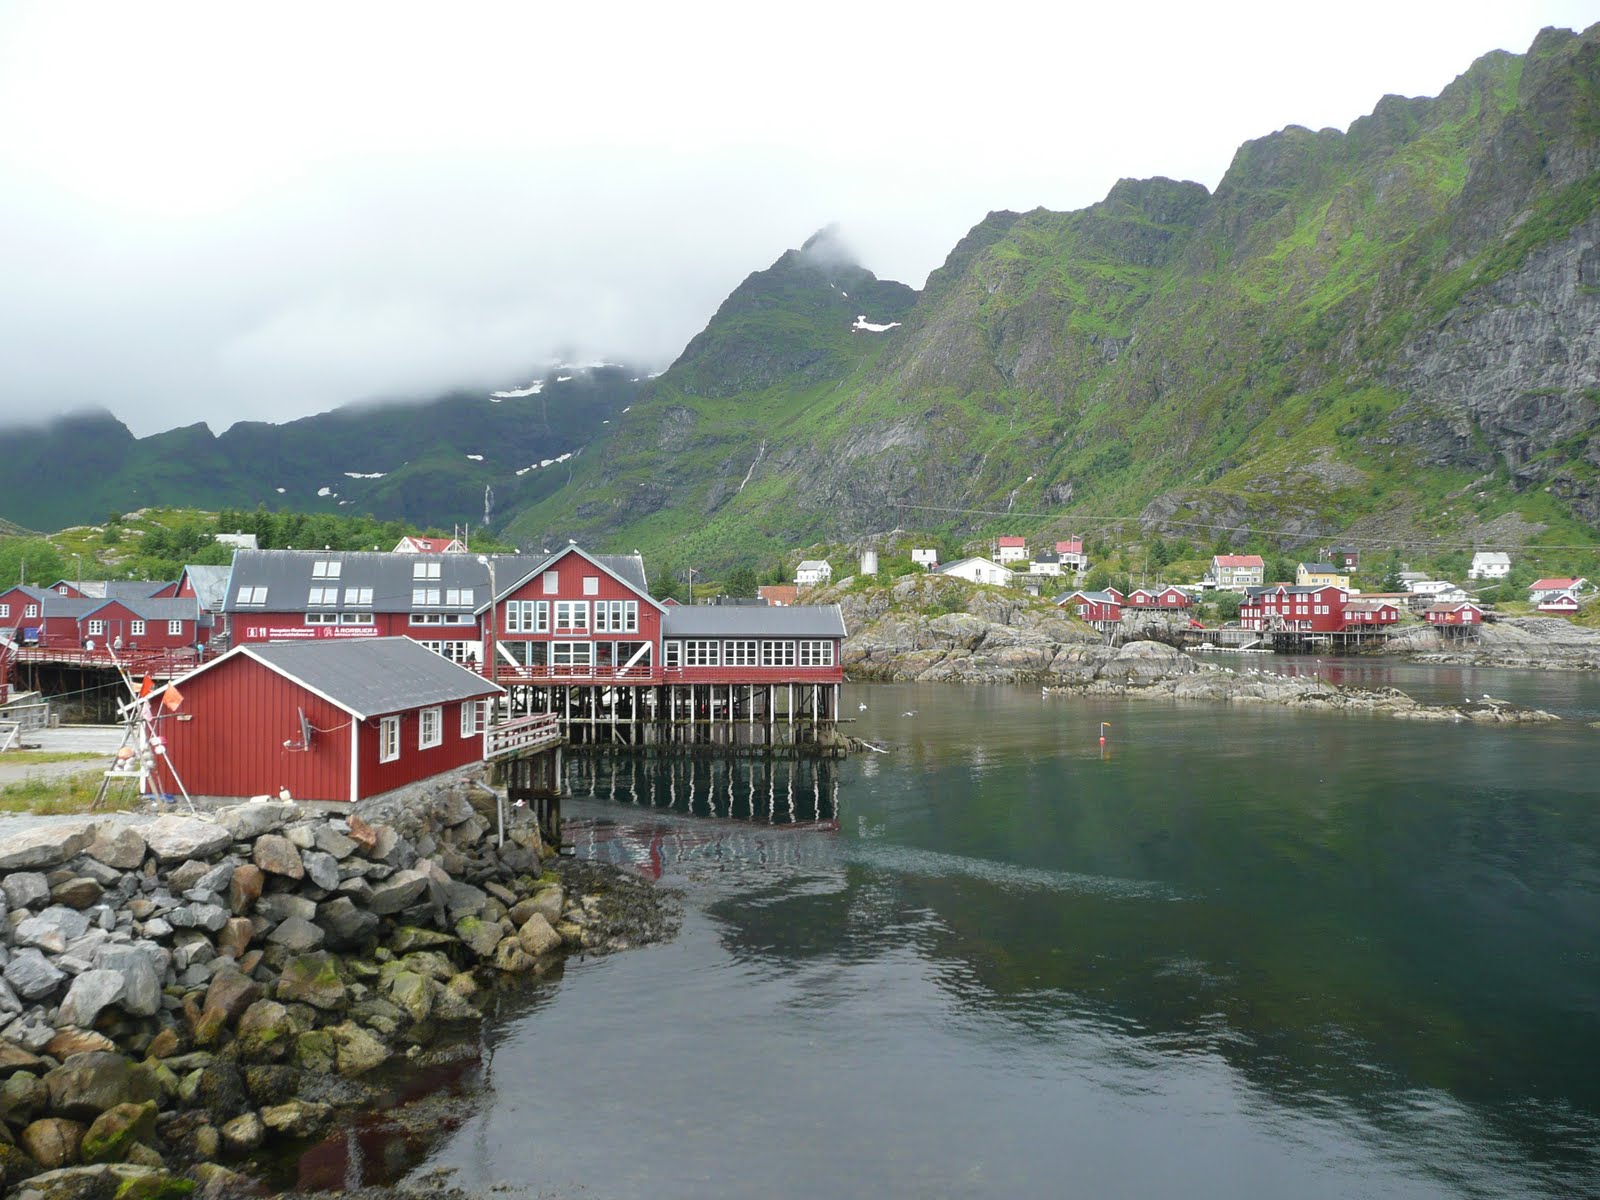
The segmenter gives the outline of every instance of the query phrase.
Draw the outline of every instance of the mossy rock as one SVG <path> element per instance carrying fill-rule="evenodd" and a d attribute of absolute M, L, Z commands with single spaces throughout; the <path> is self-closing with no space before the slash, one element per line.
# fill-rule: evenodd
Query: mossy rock
<path fill-rule="evenodd" d="M 297 1037 L 293 1054 L 293 1063 L 303 1070 L 328 1073 L 335 1071 L 337 1059 L 337 1050 L 332 1036 L 324 1030 L 312 1030 L 301 1034 Z"/>
<path fill-rule="evenodd" d="M 295 957 L 286 963 L 276 986 L 276 999 L 281 1002 L 300 1001 L 325 1010 L 335 1009 L 343 1005 L 347 996 L 347 988 L 339 970 L 337 958 L 327 952 L 316 952 Z"/>
<path fill-rule="evenodd" d="M 136 1179 L 129 1180 L 116 1190 L 114 1200 L 185 1200 L 193 1194 L 197 1186 L 194 1181 L 162 1172 L 156 1172 Z"/>
<path fill-rule="evenodd" d="M 95 1119 L 85 1134 L 80 1149 L 83 1162 L 90 1163 L 122 1161 L 133 1144 L 139 1142 L 149 1143 L 155 1139 L 158 1108 L 154 1099 L 140 1103 L 126 1103 L 113 1106 Z"/>

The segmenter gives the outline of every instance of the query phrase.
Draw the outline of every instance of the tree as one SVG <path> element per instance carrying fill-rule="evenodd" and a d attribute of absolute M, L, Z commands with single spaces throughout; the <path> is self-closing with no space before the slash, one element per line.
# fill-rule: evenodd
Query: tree
<path fill-rule="evenodd" d="M 0 586 L 9 587 L 20 582 L 26 582 L 38 586 L 45 586 L 66 575 L 67 569 L 62 556 L 51 543 L 43 539 L 17 538 L 0 538 Z"/>
<path fill-rule="evenodd" d="M 1236 592 L 1229 591 L 1217 594 L 1214 603 L 1218 616 L 1223 620 L 1236 620 L 1239 616 L 1243 596 Z"/>
<path fill-rule="evenodd" d="M 1111 581 L 1111 575 L 1108 569 L 1101 567 L 1092 567 L 1088 573 L 1083 586 L 1085 591 L 1100 591 L 1105 589 Z"/>
<path fill-rule="evenodd" d="M 1148 552 L 1148 560 L 1151 567 L 1158 569 L 1165 567 L 1171 560 L 1170 552 L 1165 540 L 1158 536 L 1151 545 Z"/>
<path fill-rule="evenodd" d="M 723 592 L 728 596 L 742 598 L 754 596 L 759 585 L 755 571 L 747 565 L 741 564 L 729 572 L 723 584 Z"/>

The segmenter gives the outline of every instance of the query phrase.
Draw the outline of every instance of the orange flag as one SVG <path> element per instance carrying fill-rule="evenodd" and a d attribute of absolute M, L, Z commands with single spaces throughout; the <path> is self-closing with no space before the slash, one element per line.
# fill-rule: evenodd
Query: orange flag
<path fill-rule="evenodd" d="M 183 696 L 175 687 L 169 684 L 165 691 L 162 701 L 162 707 L 169 712 L 175 711 L 183 702 Z"/>
<path fill-rule="evenodd" d="M 153 691 L 154 685 L 152 677 L 147 674 L 143 679 L 138 695 L 141 699 L 147 696 Z"/>

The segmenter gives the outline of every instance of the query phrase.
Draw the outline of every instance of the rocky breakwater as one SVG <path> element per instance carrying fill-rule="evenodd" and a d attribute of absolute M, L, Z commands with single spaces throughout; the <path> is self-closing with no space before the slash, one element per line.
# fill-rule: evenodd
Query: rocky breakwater
<path fill-rule="evenodd" d="M 1446 705 L 1425 704 L 1394 688 L 1372 688 L 1338 685 L 1312 677 L 1280 675 L 1264 670 L 1240 671 L 1197 662 L 1183 652 L 1160 643 L 1136 642 L 1123 646 L 1115 659 L 1072 684 L 1046 688 L 1052 695 L 1117 695 L 1230 704 L 1269 704 L 1284 707 L 1374 714 L 1414 720 L 1474 721 L 1484 723 L 1542 723 L 1560 720 L 1548 712 L 1492 700 Z"/>
<path fill-rule="evenodd" d="M 165 815 L 143 825 L 74 821 L 0 838 L 0 1171 L 9 1194 L 51 1200 L 232 1194 L 277 1143 L 318 1136 L 347 1108 L 372 1105 L 378 1092 L 362 1078 L 392 1059 L 427 1061 L 450 1052 L 436 1045 L 480 1019 L 479 996 L 497 979 L 542 973 L 569 951 L 604 952 L 666 935 L 675 917 L 659 892 L 640 879 L 548 855 L 532 822 L 514 823 L 498 845 L 490 797 L 460 784 L 399 806 L 312 817 L 292 803 L 248 803 L 198 817 Z"/>
<path fill-rule="evenodd" d="M 839 603 L 849 632 L 842 650 L 842 663 L 851 680 L 977 682 L 982 683 L 1055 682 L 1065 674 L 1076 677 L 1084 660 L 1113 657 L 1096 632 L 1049 602 L 941 576 L 907 576 L 889 586 L 857 590 L 842 586 L 817 599 Z"/>
<path fill-rule="evenodd" d="M 1551 617 L 1502 618 L 1481 627 L 1473 640 L 1445 641 L 1431 628 L 1412 628 L 1389 640 L 1385 653 L 1401 655 L 1419 663 L 1548 670 L 1600 670 L 1600 630 L 1572 624 L 1569 620 Z"/>

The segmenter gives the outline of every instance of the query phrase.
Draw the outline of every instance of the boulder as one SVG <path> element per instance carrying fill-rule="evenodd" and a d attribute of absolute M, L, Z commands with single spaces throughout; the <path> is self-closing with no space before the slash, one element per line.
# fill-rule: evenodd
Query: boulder
<path fill-rule="evenodd" d="M 272 1061 L 284 1058 L 288 1053 L 294 1038 L 295 1028 L 286 1006 L 273 1000 L 259 999 L 250 1005 L 240 1016 L 236 1033 L 235 1049 L 243 1061 L 254 1062 Z"/>
<path fill-rule="evenodd" d="M 87 909 L 98 903 L 104 892 L 103 886 L 94 879 L 86 876 L 77 876 L 55 886 L 51 891 L 51 899 L 57 904 L 80 910 Z"/>
<path fill-rule="evenodd" d="M 354 840 L 340 833 L 325 822 L 317 825 L 314 831 L 314 837 L 316 848 L 338 860 L 343 860 L 355 852 L 357 845 Z"/>
<path fill-rule="evenodd" d="M 230 860 L 224 860 L 209 869 L 195 881 L 194 888 L 198 891 L 220 895 L 229 889 L 233 875 L 239 864 Z"/>
<path fill-rule="evenodd" d="M 39 1000 L 52 994 L 65 978 L 65 974 L 47 960 L 38 949 L 30 948 L 15 952 L 3 970 L 3 977 L 21 999 L 26 1001 Z"/>
<path fill-rule="evenodd" d="M 272 922 L 279 922 L 294 916 L 309 922 L 315 918 L 318 908 L 317 903 L 305 897 L 289 892 L 281 892 L 264 895 L 256 903 L 256 915 Z"/>
<path fill-rule="evenodd" d="M 149 848 L 162 863 L 179 862 L 204 857 L 209 858 L 226 849 L 234 839 L 229 830 L 216 822 L 166 813 L 141 828 Z"/>
<path fill-rule="evenodd" d="M 267 802 L 254 802 L 222 808 L 212 814 L 217 823 L 227 828 L 235 841 L 248 841 L 279 830 L 298 813 L 298 806 L 292 803 L 271 801 Z"/>
<path fill-rule="evenodd" d="M 71 822 L 37 827 L 0 837 L 0 872 L 27 871 L 57 866 L 84 851 L 93 841 L 98 828 L 93 822 Z"/>
<path fill-rule="evenodd" d="M 87 854 L 96 861 L 112 868 L 125 871 L 137 870 L 142 864 L 147 851 L 146 841 L 136 828 L 126 825 L 108 825 L 101 828 L 87 848 Z"/>
<path fill-rule="evenodd" d="M 347 991 L 334 956 L 324 950 L 295 957 L 286 962 L 277 983 L 276 997 L 279 1001 L 302 1002 L 324 1010 L 336 1009 L 346 1001 Z"/>
<path fill-rule="evenodd" d="M 258 1148 L 265 1138 L 266 1126 L 258 1112 L 249 1111 L 225 1123 L 220 1130 L 223 1146 L 231 1153 L 237 1156 L 244 1156 Z"/>
<path fill-rule="evenodd" d="M 38 1055 L 9 1041 L 0 1041 L 0 1075 L 7 1075 L 20 1071 L 42 1071 L 47 1065 Z"/>
<path fill-rule="evenodd" d="M 270 944 L 283 946 L 292 953 L 301 953 L 320 948 L 326 937 L 324 930 L 317 925 L 298 916 L 290 916 L 279 924 L 266 939 Z"/>
<path fill-rule="evenodd" d="M 264 884 L 264 874 L 261 869 L 253 864 L 244 864 L 237 867 L 231 877 L 228 890 L 230 908 L 236 917 L 249 915 L 261 895 Z"/>
<path fill-rule="evenodd" d="M 7 906 L 12 910 L 37 908 L 48 904 L 50 897 L 50 887 L 44 874 L 31 871 L 15 871 L 0 878 L 0 890 L 3 890 Z"/>
<path fill-rule="evenodd" d="M 414 1022 L 426 1021 L 432 1010 L 432 992 L 429 980 L 420 974 L 409 971 L 400 971 L 391 977 L 388 984 L 389 993 L 394 1002 L 402 1008 Z"/>
<path fill-rule="evenodd" d="M 81 973 L 74 979 L 60 1008 L 58 1019 L 61 1023 L 90 1029 L 102 1009 L 120 1000 L 126 992 L 126 980 L 122 973 L 114 970 L 94 968 Z"/>
<path fill-rule="evenodd" d="M 338 862 L 333 856 L 320 851 L 307 849 L 300 853 L 306 877 L 317 887 L 330 891 L 336 888 L 340 881 Z"/>
<path fill-rule="evenodd" d="M 221 954 L 237 959 L 242 956 L 255 936 L 255 927 L 252 921 L 244 917 L 229 918 L 217 937 L 217 948 Z"/>
<path fill-rule="evenodd" d="M 331 1117 L 332 1111 L 330 1105 L 297 1099 L 293 1099 L 282 1104 L 269 1106 L 262 1109 L 259 1115 L 265 1128 L 289 1137 L 302 1138 L 309 1137 L 325 1126 Z"/>
<path fill-rule="evenodd" d="M 349 949 L 365 944 L 376 935 L 380 922 L 376 915 L 359 907 L 347 896 L 339 896 L 320 905 L 317 914 L 317 923 L 327 934 L 327 945 L 333 949 Z"/>
<path fill-rule="evenodd" d="M 201 902 L 192 902 L 172 909 L 167 915 L 168 922 L 176 928 L 201 929 L 214 933 L 222 929 L 228 920 L 228 910 L 219 905 Z"/>
<path fill-rule="evenodd" d="M 194 887 L 211 869 L 211 863 L 198 858 L 191 858 L 184 861 L 177 867 L 169 871 L 166 877 L 167 889 L 174 893 L 183 893 Z"/>
<path fill-rule="evenodd" d="M 365 1073 L 387 1061 L 391 1053 L 386 1045 L 370 1031 L 350 1020 L 328 1027 L 327 1031 L 334 1041 L 337 1069 L 339 1074 L 349 1077 Z"/>
<path fill-rule="evenodd" d="M 455 927 L 456 936 L 480 959 L 491 958 L 504 933 L 498 922 L 489 921 L 469 916 L 458 921 Z"/>
<path fill-rule="evenodd" d="M 39 1076 L 24 1071 L 19 1071 L 10 1075 L 0 1086 L 0 1117 L 14 1124 L 28 1120 L 45 1109 L 49 1101 L 48 1091 Z"/>
<path fill-rule="evenodd" d="M 495 948 L 493 963 L 497 969 L 510 973 L 521 973 L 532 969 L 536 964 L 535 958 L 528 954 L 521 944 L 519 936 L 504 937 Z"/>
<path fill-rule="evenodd" d="M 416 902 L 428 886 L 428 876 L 422 871 L 412 869 L 398 870 L 388 878 L 374 885 L 368 905 L 369 910 L 380 915 L 387 915 L 399 912 Z"/>
<path fill-rule="evenodd" d="M 79 1122 L 60 1118 L 44 1118 L 33 1122 L 23 1129 L 19 1138 L 20 1145 L 41 1167 L 52 1170 L 78 1161 L 85 1126 Z"/>
<path fill-rule="evenodd" d="M 44 1048 L 45 1053 L 59 1061 L 78 1053 L 94 1051 L 115 1051 L 116 1047 L 110 1038 L 94 1031 L 74 1028 L 67 1028 L 59 1031 Z"/>
<path fill-rule="evenodd" d="M 451 944 L 455 939 L 448 934 L 415 926 L 400 926 L 388 941 L 389 947 L 395 952 L 403 955 L 415 950 L 431 949 Z"/>
<path fill-rule="evenodd" d="M 315 844 L 315 823 L 310 821 L 299 821 L 287 827 L 284 831 L 284 836 L 296 847 L 302 850 L 314 848 Z"/>
<path fill-rule="evenodd" d="M 284 1064 L 259 1063 L 247 1066 L 244 1071 L 247 1090 L 253 1103 L 259 1106 L 284 1103 L 295 1096 L 301 1084 L 301 1073 L 296 1067 Z"/>
<path fill-rule="evenodd" d="M 95 953 L 94 962 L 96 967 L 119 972 L 124 979 L 124 991 L 118 1002 L 123 1010 L 133 1016 L 154 1016 L 161 1008 L 161 977 L 165 968 L 156 966 L 164 952 L 153 946 L 110 943 L 102 946 Z"/>
<path fill-rule="evenodd" d="M 16 944 L 24 946 L 37 946 L 55 953 L 64 951 L 67 943 L 83 935 L 89 928 L 89 919 L 77 910 L 61 905 L 53 905 L 44 909 L 37 915 L 21 921 L 12 932 Z"/>
<path fill-rule="evenodd" d="M 300 852 L 288 838 L 275 834 L 266 834 L 256 840 L 252 856 L 253 863 L 265 872 L 297 880 L 303 879 L 306 873 Z"/>
<path fill-rule="evenodd" d="M 154 1079 L 147 1071 L 137 1070 L 129 1060 L 115 1053 L 97 1051 L 74 1055 L 45 1076 L 44 1081 L 49 1093 L 51 1110 L 69 1117 L 91 1119 L 117 1104 L 157 1099 L 157 1090 Z"/>
<path fill-rule="evenodd" d="M 292 1062 L 302 1070 L 326 1074 L 334 1070 L 336 1063 L 336 1054 L 333 1040 L 326 1030 L 310 1030 L 296 1036 Z"/>
<path fill-rule="evenodd" d="M 542 913 L 534 912 L 518 931 L 518 938 L 526 952 L 535 957 L 552 953 L 562 945 L 562 937 Z"/>
<path fill-rule="evenodd" d="M 213 976 L 207 989 L 205 1000 L 194 1028 L 196 1044 L 209 1045 L 215 1042 L 221 1032 L 262 995 L 262 985 L 228 965 Z"/>
<path fill-rule="evenodd" d="M 22 1002 L 10 984 L 0 977 L 0 1023 L 23 1010 Z"/>
<path fill-rule="evenodd" d="M 134 1143 L 153 1143 L 156 1132 L 157 1104 L 153 1099 L 140 1103 L 127 1103 L 116 1105 L 96 1117 L 82 1137 L 81 1154 L 84 1161 L 89 1163 L 122 1161 Z"/>

